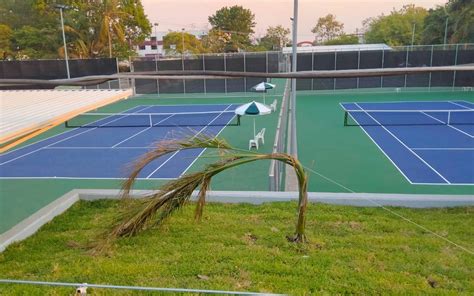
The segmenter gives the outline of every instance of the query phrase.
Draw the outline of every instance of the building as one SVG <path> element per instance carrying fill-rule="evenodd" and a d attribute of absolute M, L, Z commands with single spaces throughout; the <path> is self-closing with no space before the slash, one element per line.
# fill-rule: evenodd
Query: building
<path fill-rule="evenodd" d="M 152 36 L 136 47 L 137 54 L 141 57 L 154 57 L 158 54 L 158 57 L 162 57 L 166 55 L 166 52 L 163 47 L 163 39 L 170 31 L 160 31 L 158 32 L 154 32 Z M 199 39 L 208 34 L 208 30 L 185 30 L 186 33 L 195 35 Z"/>

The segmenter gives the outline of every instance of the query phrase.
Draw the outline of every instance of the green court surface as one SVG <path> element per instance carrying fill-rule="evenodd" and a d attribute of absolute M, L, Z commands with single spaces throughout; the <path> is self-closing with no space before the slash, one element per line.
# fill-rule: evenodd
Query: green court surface
<path fill-rule="evenodd" d="M 474 102 L 474 93 L 461 91 L 431 91 L 419 89 L 414 91 L 390 92 L 384 92 L 373 90 L 367 92 L 359 91 L 343 91 L 335 93 L 302 92 L 297 95 L 297 116 L 298 158 L 307 166 L 321 175 L 310 172 L 309 191 L 328 192 L 345 192 L 398 193 L 439 194 L 474 194 L 474 186 L 466 185 L 411 185 L 382 152 L 363 131 L 360 127 L 355 126 L 347 127 L 343 126 L 344 113 L 341 108 L 339 102 L 359 102 L 414 101 L 430 101 L 463 100 Z"/>
<path fill-rule="evenodd" d="M 121 180 L 65 179 L 0 179 L 0 234 L 34 213 L 41 208 L 73 189 L 87 188 L 94 189 L 115 189 L 121 187 Z M 263 98 L 261 93 L 246 92 L 248 93 L 234 93 L 224 94 L 214 93 L 206 95 L 200 94 L 161 95 L 158 97 L 154 95 L 141 95 L 109 105 L 99 109 L 100 112 L 120 112 L 141 105 L 209 104 L 244 103 L 254 100 L 262 102 Z M 214 179 L 211 189 L 218 190 L 252 190 L 261 191 L 268 190 L 268 181 L 269 161 L 262 161 L 257 163 L 252 163 L 223 173 Z M 224 138 L 235 147 L 248 150 L 248 142 L 253 134 L 253 119 L 249 117 L 242 117 L 240 126 L 228 126 L 221 132 L 220 137 Z M 256 117 L 257 130 L 266 127 L 265 144 L 259 148 L 259 152 L 271 152 L 275 134 L 278 112 L 273 112 L 272 114 Z M 276 89 L 268 92 L 265 99 L 268 104 L 277 99 L 280 104 L 285 83 L 285 80 L 273 80 L 277 85 Z M 206 164 L 217 159 L 215 154 L 207 150 L 194 164 L 189 171 L 194 171 Z M 59 126 L 23 144 L 23 146 L 68 130 L 64 126 Z M 151 189 L 156 188 L 165 181 L 159 180 L 152 181 L 137 181 L 136 189 Z M 244 189 L 241 185 L 246 184 Z"/>
<path fill-rule="evenodd" d="M 474 102 L 473 92 L 451 91 L 429 91 L 421 89 L 414 91 L 405 91 L 398 93 L 391 91 L 380 92 L 345 91 L 324 93 L 320 92 L 298 92 L 297 99 L 298 157 L 307 168 L 310 175 L 308 191 L 329 192 L 351 192 L 396 193 L 452 194 L 474 194 L 474 186 L 455 186 L 411 185 L 405 179 L 359 127 L 343 127 L 343 113 L 338 102 L 364 101 L 431 100 L 466 100 Z M 0 234 L 72 189 L 111 189 L 120 188 L 122 180 L 96 180 L 52 179 L 12 180 L 0 179 Z M 253 99 L 262 102 L 262 95 L 249 92 L 238 94 L 185 94 L 165 96 L 141 95 L 101 108 L 100 112 L 120 112 L 139 105 L 212 104 L 221 103 L 247 103 Z M 269 161 L 260 161 L 229 170 L 216 177 L 211 184 L 211 190 L 260 191 L 268 190 L 269 184 L 268 179 Z M 243 118 L 241 126 L 228 126 L 219 135 L 237 148 L 248 149 L 248 141 L 253 133 L 253 122 L 251 118 Z M 278 116 L 278 112 L 257 118 L 257 129 L 266 127 L 265 145 L 260 148 L 259 152 L 270 152 L 273 144 Z M 196 171 L 205 164 L 216 160 L 215 153 L 208 150 L 193 164 L 189 171 Z M 285 80 L 276 80 L 278 89 L 267 94 L 267 104 L 277 98 L 280 106 Z M 63 132 L 66 129 L 61 125 L 31 140 L 23 145 Z M 135 189 L 148 189 L 157 188 L 163 181 L 138 181 Z"/>

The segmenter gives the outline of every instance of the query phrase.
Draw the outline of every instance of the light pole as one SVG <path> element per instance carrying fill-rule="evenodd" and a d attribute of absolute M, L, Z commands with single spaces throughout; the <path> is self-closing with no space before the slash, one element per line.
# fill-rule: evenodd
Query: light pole
<path fill-rule="evenodd" d="M 413 48 L 414 43 L 415 33 L 416 23 L 413 23 L 412 35 L 411 42 L 411 47 Z"/>
<path fill-rule="evenodd" d="M 290 137 L 289 153 L 295 157 L 297 156 L 296 123 L 296 79 L 292 77 L 291 82 L 290 111 L 290 118 L 291 122 L 290 126 L 291 128 L 290 133 Z M 293 29 L 292 36 L 292 67 L 291 71 L 296 73 L 297 69 L 297 35 L 298 13 L 298 0 L 294 0 L 294 10 L 292 31 Z"/>
<path fill-rule="evenodd" d="M 157 23 L 152 24 L 154 25 L 155 30 L 155 34 L 156 50 L 156 54 L 155 61 L 157 57 L 158 57 L 159 53 L 158 47 L 158 43 L 157 28 L 159 24 Z"/>
<path fill-rule="evenodd" d="M 447 36 L 448 24 L 449 16 L 446 16 L 445 27 L 444 41 L 443 44 L 446 45 L 447 41 Z"/>
<path fill-rule="evenodd" d="M 67 78 L 70 79 L 70 74 L 68 57 L 66 39 L 65 34 L 64 23 L 63 14 L 63 10 L 69 9 L 69 7 L 65 5 L 62 5 L 58 4 L 54 6 L 55 8 L 59 9 L 60 13 L 61 24 L 62 30 L 63 43 L 64 49 L 65 58 L 67 74 Z"/>

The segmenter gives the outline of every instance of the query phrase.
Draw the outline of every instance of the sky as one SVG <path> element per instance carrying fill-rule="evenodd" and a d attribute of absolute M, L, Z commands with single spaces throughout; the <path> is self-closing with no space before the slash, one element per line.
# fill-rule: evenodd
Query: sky
<path fill-rule="evenodd" d="M 290 18 L 293 14 L 293 0 L 236 0 L 232 1 L 224 0 L 142 0 L 147 15 L 151 23 L 159 22 L 158 31 L 179 30 L 196 30 L 209 29 L 208 17 L 224 6 L 240 5 L 251 10 L 255 15 L 256 26 L 255 35 L 262 38 L 268 26 L 282 25 L 290 29 L 291 25 Z M 318 18 L 330 13 L 335 14 L 338 21 L 342 22 L 346 33 L 355 33 L 357 28 L 362 28 L 362 21 L 367 18 L 383 14 L 389 14 L 394 8 L 399 9 L 404 5 L 414 3 L 418 6 L 429 8 L 445 4 L 447 0 L 416 0 L 408 1 L 366 0 L 362 1 L 354 0 L 299 0 L 298 41 L 313 40 L 311 30 L 316 23 Z"/>

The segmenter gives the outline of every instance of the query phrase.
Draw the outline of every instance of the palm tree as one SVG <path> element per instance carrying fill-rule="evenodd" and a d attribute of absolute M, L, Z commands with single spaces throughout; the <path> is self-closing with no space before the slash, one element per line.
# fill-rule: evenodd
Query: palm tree
<path fill-rule="evenodd" d="M 71 46 L 70 52 L 73 57 L 84 58 L 91 58 L 103 55 L 107 49 L 109 57 L 113 55 L 112 39 L 115 38 L 122 43 L 126 43 L 125 33 L 121 19 L 128 16 L 128 14 L 120 10 L 120 6 L 118 0 L 103 0 L 101 6 L 97 7 L 97 4 L 93 3 L 88 7 L 83 9 L 87 12 L 83 15 L 82 13 L 76 13 L 73 18 L 75 20 L 74 27 L 65 24 L 65 31 L 74 36 Z M 64 52 L 64 49 L 62 46 L 59 50 L 60 55 Z"/>
<path fill-rule="evenodd" d="M 108 42 L 109 58 L 112 58 L 112 34 L 119 39 L 120 42 L 125 42 L 125 34 L 122 26 L 119 20 L 125 13 L 119 10 L 119 5 L 118 0 L 104 0 L 103 5 L 103 9 L 101 22 L 100 27 L 100 40 L 107 40 Z"/>
<path fill-rule="evenodd" d="M 163 185 L 160 190 L 153 193 L 146 198 L 144 203 L 132 206 L 127 203 L 125 215 L 107 235 L 103 242 L 110 242 L 120 237 L 132 236 L 138 233 L 151 223 L 159 224 L 189 201 L 194 190 L 200 187 L 195 212 L 195 218 L 198 222 L 202 216 L 207 191 L 214 176 L 225 170 L 251 162 L 267 159 L 275 159 L 293 167 L 297 176 L 299 187 L 298 218 L 294 235 L 287 237 L 290 242 L 306 242 L 305 229 L 305 214 L 307 206 L 307 176 L 302 165 L 296 158 L 284 153 L 275 153 L 265 154 L 246 151 L 235 148 L 229 145 L 225 140 L 204 135 L 200 135 L 191 138 L 158 143 L 155 148 L 147 153 L 133 165 L 132 173 L 123 185 L 123 198 L 127 198 L 134 183 L 141 170 L 151 162 L 160 157 L 180 150 L 189 149 L 204 148 L 217 150 L 219 159 L 216 163 L 209 164 L 201 171 L 194 173 L 186 174 L 179 178 Z"/>

